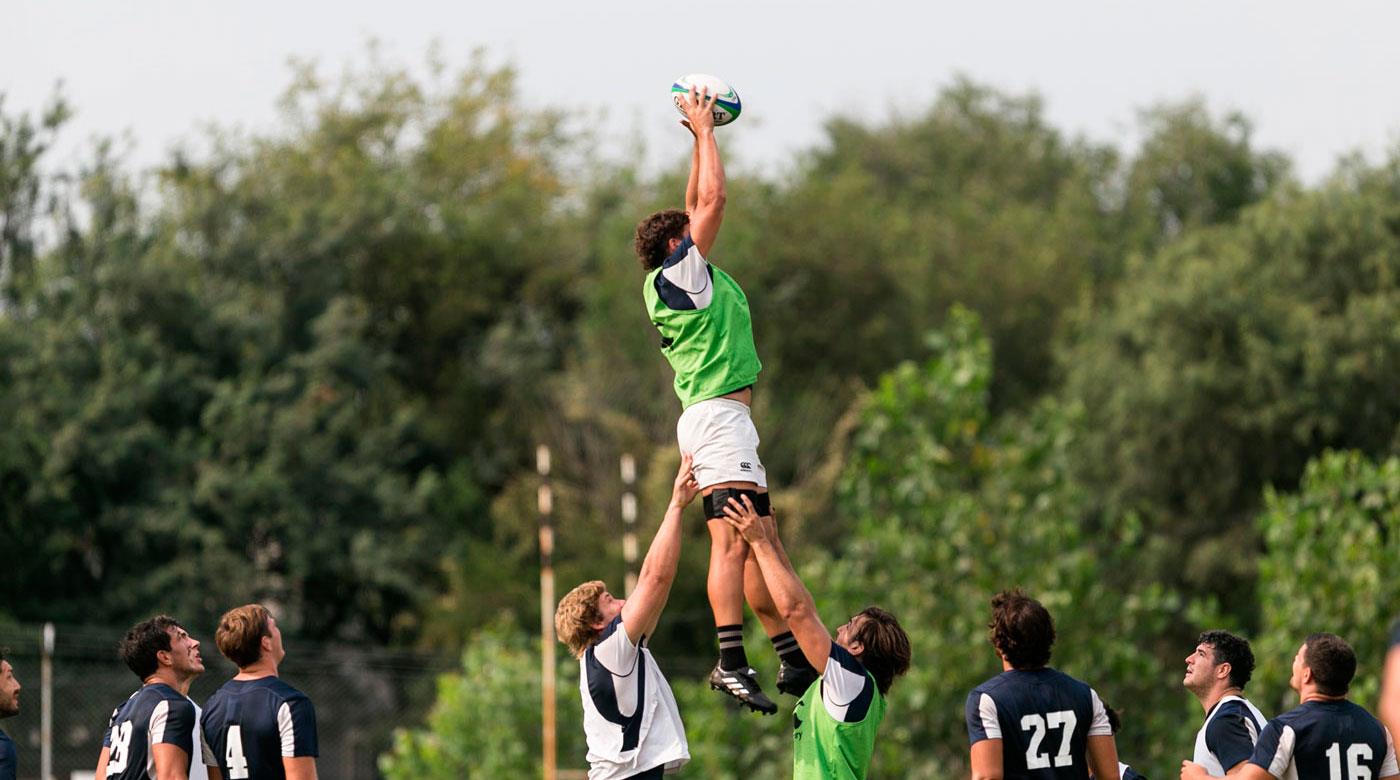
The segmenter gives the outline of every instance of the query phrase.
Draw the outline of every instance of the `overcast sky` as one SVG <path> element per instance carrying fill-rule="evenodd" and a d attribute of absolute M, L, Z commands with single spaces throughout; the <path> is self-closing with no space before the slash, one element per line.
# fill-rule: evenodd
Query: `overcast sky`
<path fill-rule="evenodd" d="M 1060 0 L 1056 2 L 882 2 L 878 0 L 711 0 L 687 4 L 652 0 L 604 0 L 600 2 L 364 0 L 7 0 L 0 8 L 0 84 L 7 113 L 39 110 L 58 83 L 78 112 L 59 151 L 65 163 L 94 136 L 130 132 L 140 166 L 160 161 L 174 142 L 198 137 L 207 122 L 256 130 L 273 125 L 276 99 L 288 83 L 288 58 L 312 59 L 330 73 L 363 59 L 367 40 L 378 39 L 385 59 L 418 67 L 435 40 L 451 65 L 464 64 L 472 48 L 484 47 L 492 61 L 516 64 L 528 103 L 609 109 L 609 132 L 620 138 L 637 131 L 664 164 L 683 157 L 687 148 L 667 93 L 674 76 L 708 71 L 728 80 L 744 98 L 744 117 L 722 133 L 726 151 L 748 168 L 780 169 L 800 150 L 820 142 L 822 122 L 840 114 L 880 121 L 894 109 L 920 110 L 959 73 L 1007 90 L 1041 92 L 1052 123 L 1071 132 L 1131 147 L 1137 110 L 1157 102 L 1202 94 L 1214 110 L 1240 109 L 1255 122 L 1260 143 L 1286 152 L 1309 182 L 1330 171 L 1339 155 L 1359 149 L 1376 159 L 1400 140 L 1400 44 L 1400 3 L 1335 0 L 1328 2 L 1201 0 Z"/>

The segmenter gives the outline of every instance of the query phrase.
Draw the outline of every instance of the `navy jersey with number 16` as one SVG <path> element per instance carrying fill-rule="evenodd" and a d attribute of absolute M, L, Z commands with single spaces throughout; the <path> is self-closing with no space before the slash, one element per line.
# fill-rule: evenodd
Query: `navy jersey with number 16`
<path fill-rule="evenodd" d="M 305 695 L 276 677 L 267 677 L 254 680 L 232 680 L 224 684 L 206 703 L 201 723 L 205 738 L 225 780 L 285 780 L 283 758 L 318 756 L 318 748 L 314 707 Z"/>
<path fill-rule="evenodd" d="M 1006 780 L 1087 780 L 1089 773 L 1087 754 L 1088 736 L 1111 736 L 1112 729 L 1105 709 L 1096 692 L 1086 684 L 1051 668 L 1033 670 L 1010 670 L 983 683 L 971 692 L 966 703 L 966 719 L 971 743 L 989 739 L 1002 739 L 1003 775 Z"/>
<path fill-rule="evenodd" d="M 1311 778 L 1388 778 L 1397 775 L 1397 763 L 1392 741 L 1384 726 L 1363 708 L 1347 700 L 1312 700 L 1268 722 L 1249 761 L 1280 780 L 1307 780 Z"/>

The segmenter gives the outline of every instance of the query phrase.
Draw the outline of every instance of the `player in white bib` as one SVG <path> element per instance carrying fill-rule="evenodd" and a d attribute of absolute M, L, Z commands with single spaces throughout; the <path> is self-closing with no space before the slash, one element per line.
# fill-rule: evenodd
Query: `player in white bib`
<path fill-rule="evenodd" d="M 680 553 L 682 511 L 700 492 L 691 470 L 691 457 L 685 454 L 675 480 L 671 501 L 642 565 L 634 591 L 626 600 L 615 598 L 601 581 L 586 582 L 575 588 L 560 601 L 554 619 L 559 638 L 580 661 L 580 683 L 590 780 L 611 780 L 615 778 L 656 778 L 676 772 L 691 758 L 674 694 L 645 643 L 657 625 L 675 576 Z"/>
<path fill-rule="evenodd" d="M 1252 676 L 1254 658 L 1247 640 L 1223 630 L 1212 630 L 1201 633 L 1194 651 L 1185 659 L 1186 671 L 1182 685 L 1197 698 L 1206 714 L 1206 719 L 1197 735 L 1192 761 L 1183 761 L 1183 778 L 1194 765 L 1210 777 L 1225 777 L 1239 774 L 1253 753 L 1260 734 L 1267 720 L 1259 710 L 1243 696 L 1243 690 Z"/>

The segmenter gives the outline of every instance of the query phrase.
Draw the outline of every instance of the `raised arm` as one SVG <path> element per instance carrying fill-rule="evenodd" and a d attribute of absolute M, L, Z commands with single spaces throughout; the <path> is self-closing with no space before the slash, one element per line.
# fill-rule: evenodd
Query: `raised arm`
<path fill-rule="evenodd" d="M 750 545 L 775 605 L 783 616 L 807 659 L 819 673 L 824 673 L 830 656 L 833 638 L 821 621 L 813 598 L 794 570 L 778 535 L 773 515 L 758 517 L 748 496 L 742 496 L 742 504 L 732 499 L 724 509 L 726 521 L 737 530 Z"/>
<path fill-rule="evenodd" d="M 697 208 L 698 200 L 699 156 L 699 140 L 696 136 L 693 149 L 684 207 L 687 214 L 694 214 Z M 685 125 L 689 127 L 688 121 L 682 120 Z"/>
<path fill-rule="evenodd" d="M 693 152 L 690 179 L 687 189 L 687 208 L 690 219 L 690 234 L 701 255 L 707 257 L 717 237 L 723 217 L 726 194 L 725 176 L 714 133 L 713 109 L 717 96 L 708 94 L 708 89 L 697 94 L 693 87 L 690 94 L 681 100 L 686 116 L 683 122 L 695 136 L 695 148 Z M 692 206 L 690 194 L 693 185 L 696 197 Z"/>
<path fill-rule="evenodd" d="M 684 508 L 693 501 L 699 490 L 691 469 L 692 459 L 687 453 L 682 459 L 673 487 L 673 494 L 665 515 L 643 562 L 634 591 L 627 599 L 621 613 L 623 626 L 631 643 L 635 645 L 654 630 L 666 603 L 677 569 L 681 545 L 682 530 L 681 519 Z"/>

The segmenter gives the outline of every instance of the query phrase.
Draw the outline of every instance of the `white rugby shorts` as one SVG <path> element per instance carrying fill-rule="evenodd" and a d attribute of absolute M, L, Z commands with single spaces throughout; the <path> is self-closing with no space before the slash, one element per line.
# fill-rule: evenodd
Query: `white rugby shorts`
<path fill-rule="evenodd" d="M 684 410 L 677 423 L 677 440 L 682 453 L 690 453 L 693 458 L 693 473 L 701 489 L 726 482 L 749 482 L 766 489 L 766 472 L 758 456 L 759 436 L 753 423 L 750 408 L 740 401 L 719 397 L 697 402 Z"/>

